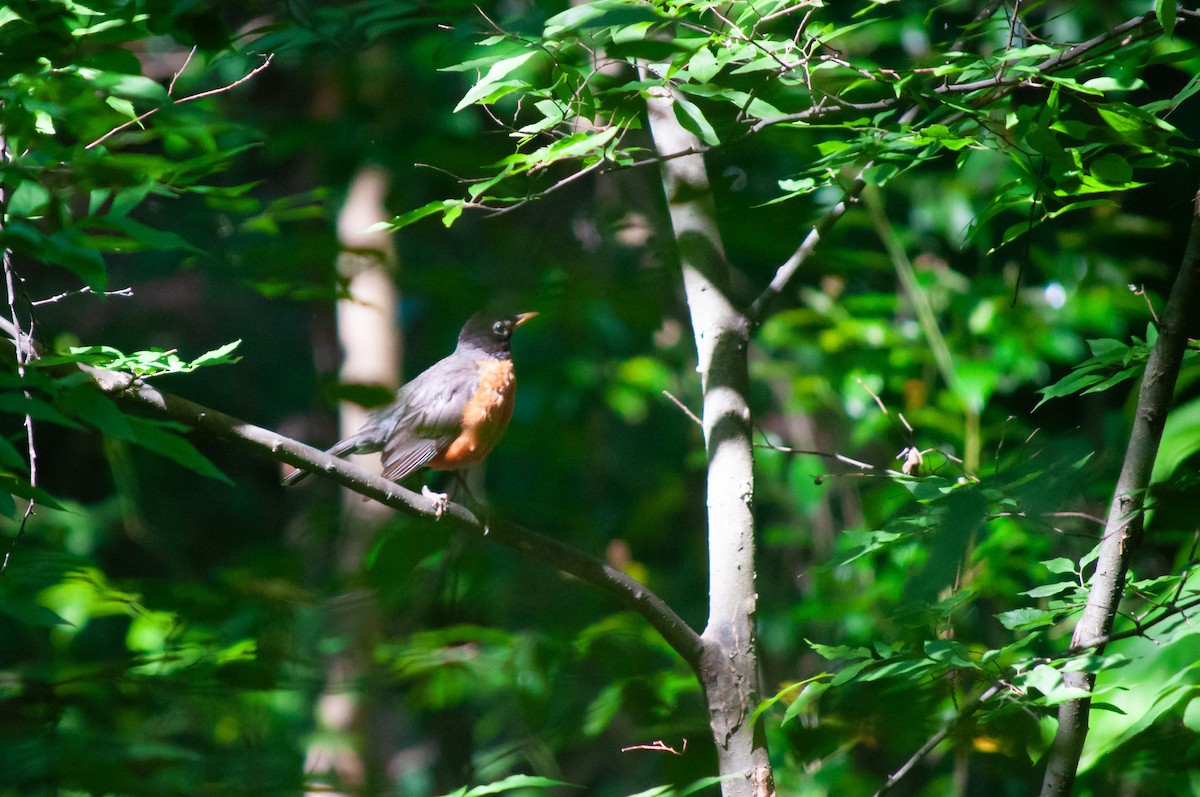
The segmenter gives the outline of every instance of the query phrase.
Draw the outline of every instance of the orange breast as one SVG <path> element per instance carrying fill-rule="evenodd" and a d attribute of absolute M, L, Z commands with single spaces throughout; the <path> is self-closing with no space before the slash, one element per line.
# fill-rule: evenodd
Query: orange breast
<path fill-rule="evenodd" d="M 515 376 L 511 360 L 488 359 L 476 363 L 481 378 L 475 393 L 468 402 L 464 414 L 462 432 L 441 453 L 428 463 L 429 467 L 440 470 L 458 470 L 467 468 L 482 461 L 501 438 L 512 416 L 515 391 Z"/>

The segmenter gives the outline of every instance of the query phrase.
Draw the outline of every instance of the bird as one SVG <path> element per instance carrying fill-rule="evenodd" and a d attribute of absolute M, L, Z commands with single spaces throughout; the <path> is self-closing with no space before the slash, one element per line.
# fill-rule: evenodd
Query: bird
<path fill-rule="evenodd" d="M 507 316 L 476 312 L 463 325 L 454 351 L 399 388 L 392 403 L 371 413 L 359 431 L 328 449 L 326 453 L 340 457 L 352 454 L 382 452 L 383 477 L 399 483 L 423 467 L 444 471 L 462 471 L 482 461 L 500 441 L 512 417 L 516 383 L 511 354 L 511 340 L 514 330 L 537 315 L 536 311 Z M 446 496 L 423 487 L 422 493 L 434 501 L 435 514 L 439 518 L 449 504 Z M 308 473 L 299 469 L 283 479 L 285 486 L 297 483 Z"/>

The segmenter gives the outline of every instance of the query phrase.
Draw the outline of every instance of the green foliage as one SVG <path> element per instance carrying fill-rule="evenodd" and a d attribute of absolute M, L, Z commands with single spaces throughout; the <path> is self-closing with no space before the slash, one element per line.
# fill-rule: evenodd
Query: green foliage
<path fill-rule="evenodd" d="M 1109 339 L 1088 340 L 1088 345 L 1093 356 L 1073 368 L 1070 374 L 1057 382 L 1039 390 L 1043 397 L 1038 407 L 1050 399 L 1071 395 L 1103 392 L 1140 375 L 1144 369 L 1157 337 L 1157 329 L 1152 325 L 1148 325 L 1145 341 L 1134 336 L 1132 345 L 1127 345 L 1117 340 Z M 1193 347 L 1185 355 L 1185 361 L 1194 359 L 1200 351 Z"/>
<path fill-rule="evenodd" d="M 406 795 L 583 792 L 609 797 L 716 793 L 705 702 L 689 669 L 640 618 L 616 612 L 605 597 L 519 557 L 459 539 L 436 524 L 394 519 L 369 540 L 339 523 L 326 485 L 282 496 L 276 470 L 138 413 L 94 388 L 78 364 L 121 370 L 235 415 L 318 442 L 335 433 L 312 423 L 323 396 L 375 401 L 380 387 L 335 385 L 328 304 L 345 286 L 333 267 L 341 248 L 326 214 L 365 163 L 390 170 L 394 237 L 410 374 L 439 355 L 465 317 L 490 299 L 519 297 L 548 322 L 517 342 L 521 390 L 512 428 L 483 475 L 488 509 L 604 557 L 644 582 L 698 629 L 706 611 L 702 437 L 679 405 L 700 407 L 692 350 L 644 116 L 646 98 L 668 96 L 705 153 L 738 304 L 748 306 L 859 174 L 868 185 L 756 328 L 751 368 L 761 546 L 759 635 L 766 693 L 744 713 L 768 735 L 781 794 L 870 794 L 937 732 L 951 731 L 907 777 L 914 794 L 1031 792 L 1072 669 L 1099 674 L 1078 794 L 1186 793 L 1195 771 L 1196 692 L 1194 458 L 1200 447 L 1195 349 L 1191 348 L 1154 474 L 1148 530 L 1106 651 L 1070 649 L 1129 422 L 1128 397 L 1158 336 L 1153 319 L 1184 247 L 1200 83 L 1194 13 L 1170 1 L 1099 8 L 1048 3 L 976 20 L 981 4 L 655 1 L 424 6 L 383 0 L 327 4 L 199 4 L 172 0 L 27 1 L 0 8 L 0 122 L 7 147 L 0 246 L 12 254 L 14 295 L 4 314 L 52 352 L 0 375 L 0 500 L 7 561 L 0 587 L 0 793 L 251 793 L 357 789 Z M 368 784 L 310 768 L 322 746 L 359 755 Z M 355 694 L 377 722 L 368 729 L 324 725 Z"/>
<path fill-rule="evenodd" d="M 523 775 L 514 775 L 494 783 L 469 789 L 465 787 L 449 794 L 444 797 L 482 797 L 486 795 L 497 794 L 522 789 L 544 789 L 556 786 L 570 786 L 568 784 L 546 778 L 534 777 Z"/>
<path fill-rule="evenodd" d="M 208 352 L 189 362 L 179 357 L 176 352 L 157 349 L 137 352 L 127 355 L 112 347 L 102 346 L 69 347 L 66 354 L 50 358 L 42 358 L 38 363 L 42 366 L 55 366 L 76 362 L 110 370 L 125 372 L 142 379 L 165 374 L 189 373 L 203 366 L 237 363 L 241 359 L 231 354 L 242 341 L 237 340 Z"/>

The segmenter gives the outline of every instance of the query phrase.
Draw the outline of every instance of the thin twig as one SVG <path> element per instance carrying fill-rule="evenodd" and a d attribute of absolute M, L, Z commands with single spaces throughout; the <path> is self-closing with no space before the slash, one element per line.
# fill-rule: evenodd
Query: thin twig
<path fill-rule="evenodd" d="M 1133 294 L 1143 297 L 1146 303 L 1152 319 L 1156 327 L 1159 325 L 1159 318 L 1155 310 L 1150 298 L 1145 289 L 1144 285 L 1135 286 L 1130 283 L 1129 289 Z"/>
<path fill-rule="evenodd" d="M 859 172 L 847 187 L 841 200 L 837 203 L 820 219 L 812 227 L 800 245 L 787 260 L 779 268 L 766 289 L 752 303 L 746 312 L 752 323 L 762 323 L 771 303 L 792 285 L 798 275 L 800 268 L 808 259 L 821 241 L 848 209 L 858 198 L 867 183 L 861 178 L 869 162 Z"/>
<path fill-rule="evenodd" d="M 703 427 L 703 423 L 701 419 L 679 399 L 667 390 L 662 390 L 663 395 L 669 399 L 695 423 L 699 426 Z"/>
<path fill-rule="evenodd" d="M 534 196 L 527 197 L 512 204 L 497 208 L 487 208 L 489 217 L 503 215 L 513 211 L 529 203 L 535 199 L 540 199 L 556 191 L 581 179 L 590 173 L 599 169 L 604 165 L 610 162 L 605 157 L 582 169 L 558 181 L 547 189 L 539 192 Z"/>
<path fill-rule="evenodd" d="M 872 397 L 885 416 L 891 415 L 890 414 L 886 406 L 880 397 L 869 387 L 865 383 L 861 378 L 856 376 L 855 379 L 858 384 Z"/>
<path fill-rule="evenodd" d="M 876 471 L 892 476 L 905 476 L 901 472 L 859 461 L 836 452 L 828 452 L 795 448 L 776 444 L 764 437 L 765 443 L 754 443 L 755 447 L 766 448 L 783 453 L 798 455 L 817 456 L 836 460 L 852 466 L 861 470 Z"/>
<path fill-rule="evenodd" d="M 67 298 L 80 295 L 96 293 L 90 286 L 86 286 L 77 290 L 67 291 L 51 297 L 30 302 L 31 306 L 38 307 L 59 302 Z M 132 286 L 112 291 L 104 291 L 97 295 L 108 297 L 111 296 L 130 297 L 134 297 Z"/>
<path fill-rule="evenodd" d="M 18 377 L 23 383 L 26 375 L 26 365 L 36 357 L 33 340 L 33 321 L 31 317 L 28 331 L 23 329 L 17 307 L 17 276 L 13 268 L 11 249 L 5 247 L 0 257 L 4 274 L 9 320 L 13 328 L 13 336 Z M 0 575 L 6 572 L 14 549 L 24 535 L 29 520 L 34 513 L 36 503 L 33 495 L 37 487 L 37 457 L 34 426 L 32 415 L 25 413 L 23 423 L 26 434 L 26 446 L 29 463 L 29 482 L 31 494 L 15 534 L 0 563 Z M 0 230 L 8 224 L 8 204 L 10 196 L 6 186 L 0 183 Z M 6 164 L 12 159 L 7 136 L 0 135 L 0 163 Z M 26 401 L 31 401 L 32 397 L 27 389 L 21 389 Z"/>
<path fill-rule="evenodd" d="M 190 95 L 173 101 L 170 105 L 178 105 L 227 92 L 251 79 L 269 66 L 274 57 L 274 53 L 265 54 L 263 63 L 242 77 L 224 86 Z M 158 106 L 114 128 L 90 143 L 84 149 L 89 150 L 97 146 L 112 136 L 134 125 L 139 125 L 148 118 L 166 106 Z"/>
<path fill-rule="evenodd" d="M 187 55 L 183 64 L 173 75 L 167 90 L 167 95 L 172 97 L 176 82 L 183 72 L 187 67 L 197 51 L 197 46 L 194 45 Z"/>
<path fill-rule="evenodd" d="M 895 771 L 875 793 L 875 797 L 880 797 L 892 788 L 943 741 L 966 719 L 1001 691 L 1005 687 L 997 682 L 969 701 L 964 703 L 954 717 L 934 734 L 899 768 Z"/>
<path fill-rule="evenodd" d="M 1200 529 L 1194 532 L 1192 543 L 1187 562 L 1181 574 L 1180 581 L 1174 594 L 1170 602 L 1172 605 L 1177 603 L 1182 593 L 1182 591 L 1188 579 L 1191 569 L 1195 563 L 1195 559 L 1197 550 L 1200 545 Z"/>
<path fill-rule="evenodd" d="M 679 756 L 685 754 L 687 747 L 687 739 L 684 738 L 680 749 L 678 750 L 666 744 L 661 740 L 657 740 L 649 744 L 642 744 L 629 746 L 621 748 L 621 752 L 627 752 L 637 750 L 643 750 L 667 752 Z"/>

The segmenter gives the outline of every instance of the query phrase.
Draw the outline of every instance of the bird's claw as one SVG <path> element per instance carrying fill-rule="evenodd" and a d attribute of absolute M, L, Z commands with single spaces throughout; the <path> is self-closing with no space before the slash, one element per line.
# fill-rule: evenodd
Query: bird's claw
<path fill-rule="evenodd" d="M 448 493 L 438 493 L 431 490 L 427 485 L 422 485 L 422 495 L 431 501 L 433 505 L 435 520 L 440 520 L 443 515 L 447 510 L 449 505 Z"/>

